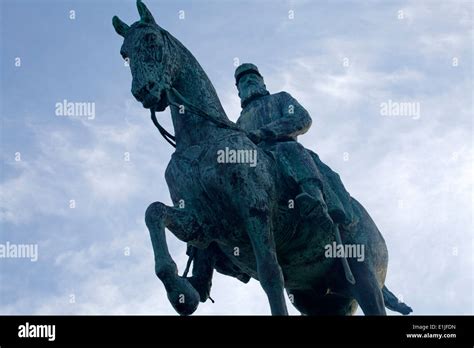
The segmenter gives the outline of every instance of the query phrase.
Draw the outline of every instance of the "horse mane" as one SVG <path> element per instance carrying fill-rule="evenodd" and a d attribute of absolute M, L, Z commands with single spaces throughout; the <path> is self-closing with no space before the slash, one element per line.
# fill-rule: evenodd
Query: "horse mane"
<path fill-rule="evenodd" d="M 161 33 L 170 53 L 175 52 L 184 58 L 183 64 L 184 63 L 192 66 L 192 70 L 198 75 L 202 82 L 207 85 L 207 90 L 211 93 L 213 98 L 215 102 L 211 105 L 215 110 L 215 115 L 222 119 L 229 120 L 220 102 L 219 98 L 215 89 L 212 83 L 202 67 L 198 61 L 194 56 L 181 42 L 165 29 L 158 27 Z"/>

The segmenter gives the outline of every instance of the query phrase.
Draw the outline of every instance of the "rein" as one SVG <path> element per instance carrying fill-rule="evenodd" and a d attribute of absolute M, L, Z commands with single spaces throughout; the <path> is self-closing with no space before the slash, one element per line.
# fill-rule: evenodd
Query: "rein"
<path fill-rule="evenodd" d="M 198 107 L 187 101 L 185 97 L 180 94 L 174 87 L 171 87 L 170 90 L 166 90 L 167 97 L 169 104 L 179 108 L 183 106 L 188 109 L 193 113 L 215 124 L 218 128 L 230 129 L 241 132 L 246 133 L 242 129 L 233 123 L 229 121 L 225 120 L 221 120 L 208 114 Z M 164 139 L 172 146 L 176 149 L 176 138 L 164 128 L 160 124 L 157 119 L 155 110 L 152 107 L 150 110 L 151 114 L 151 118 L 153 123 L 156 127 Z"/>
<path fill-rule="evenodd" d="M 175 148 L 176 148 L 176 146 L 175 137 L 171 134 L 164 128 L 160 125 L 156 117 L 156 114 L 154 108 L 150 109 L 151 113 L 151 117 L 152 121 L 156 127 L 159 131 L 162 136 L 169 144 Z"/>

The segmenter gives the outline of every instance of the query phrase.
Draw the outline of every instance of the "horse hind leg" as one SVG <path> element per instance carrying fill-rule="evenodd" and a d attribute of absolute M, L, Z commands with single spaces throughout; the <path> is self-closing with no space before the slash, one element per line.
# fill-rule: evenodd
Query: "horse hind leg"
<path fill-rule="evenodd" d="M 381 289 L 386 275 L 388 260 L 388 254 L 385 242 L 379 230 L 367 212 L 360 203 L 353 199 L 353 207 L 360 219 L 353 232 L 351 240 L 346 242 L 350 244 L 360 244 L 365 246 L 363 260 L 353 257 L 347 259 L 356 281 L 355 285 L 349 285 L 349 289 L 352 296 L 356 299 L 365 315 L 386 315 L 384 300 Z"/>
<path fill-rule="evenodd" d="M 360 306 L 365 315 L 386 315 L 385 306 L 382 292 L 374 272 L 366 262 L 359 262 L 350 258 L 349 262 L 356 281 L 355 285 L 350 285 L 350 292 L 354 297 Z"/>
<path fill-rule="evenodd" d="M 169 300 L 176 311 L 182 315 L 190 315 L 195 311 L 199 303 L 200 297 L 198 293 L 187 279 L 179 276 L 177 267 L 168 250 L 165 233 L 165 227 L 167 228 L 180 239 L 184 241 L 191 240 L 197 231 L 195 231 L 198 225 L 192 214 L 182 209 L 167 206 L 159 202 L 155 202 L 150 205 L 145 214 L 145 221 L 149 231 L 154 253 L 155 263 L 155 273 L 165 286 Z"/>

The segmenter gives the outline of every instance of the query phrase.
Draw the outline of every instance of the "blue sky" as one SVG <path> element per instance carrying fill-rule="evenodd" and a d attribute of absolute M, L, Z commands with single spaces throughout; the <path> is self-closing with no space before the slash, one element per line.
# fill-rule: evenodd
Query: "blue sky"
<path fill-rule="evenodd" d="M 366 207 L 387 241 L 390 258 L 386 285 L 413 307 L 415 314 L 473 314 L 473 226 L 472 163 L 473 157 L 472 38 L 473 5 L 466 1 L 206 1 L 146 1 L 157 22 L 180 40 L 196 56 L 214 84 L 229 117 L 235 121 L 241 111 L 233 79 L 235 60 L 258 64 L 270 92 L 289 91 L 313 117 L 313 128 L 299 140 L 339 173 L 348 191 Z M 143 218 L 146 207 L 153 201 L 171 202 L 163 175 L 172 151 L 153 128 L 148 113 L 130 94 L 131 74 L 118 53 L 123 40 L 114 31 L 110 20 L 115 14 L 130 25 L 139 18 L 133 1 L 0 1 L 1 116 L 0 243 L 38 243 L 40 257 L 36 263 L 25 259 L 0 259 L 0 314 L 174 314 L 159 280 L 155 277 L 151 244 Z M 201 304 L 196 314 L 270 314 L 266 298 L 257 281 L 245 285 L 233 279 L 216 274 L 211 295 L 217 302 Z M 96 118 L 55 116 L 55 104 L 65 99 L 75 102 L 95 102 Z M 417 103 L 420 107 L 420 117 L 380 115 L 380 105 L 389 101 Z M 184 244 L 168 234 L 170 248 L 182 271 L 186 261 Z M 158 116 L 171 129 L 168 111 Z M 21 58 L 21 66 L 15 66 L 15 58 Z M 185 19 L 179 19 L 179 10 L 184 11 Z M 70 19 L 70 10 L 75 11 L 75 20 Z M 14 161 L 19 151 L 22 161 Z M 127 151 L 131 161 L 123 160 Z M 77 207 L 68 207 L 73 199 Z"/>

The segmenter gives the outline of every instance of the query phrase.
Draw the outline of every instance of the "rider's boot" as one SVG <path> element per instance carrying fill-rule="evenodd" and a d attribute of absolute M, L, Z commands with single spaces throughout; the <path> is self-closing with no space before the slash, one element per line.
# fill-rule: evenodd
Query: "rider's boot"
<path fill-rule="evenodd" d="M 300 188 L 302 192 L 296 198 L 296 204 L 299 210 L 299 213 L 302 218 L 315 218 L 323 228 L 329 229 L 333 223 L 331 218 L 328 213 L 327 207 L 321 190 L 317 184 L 313 181 L 308 180 L 300 183 Z"/>

